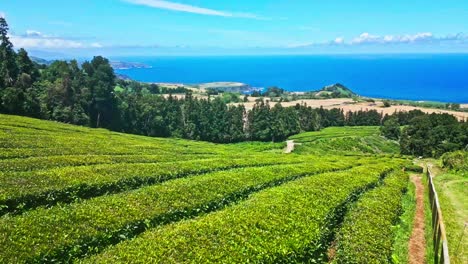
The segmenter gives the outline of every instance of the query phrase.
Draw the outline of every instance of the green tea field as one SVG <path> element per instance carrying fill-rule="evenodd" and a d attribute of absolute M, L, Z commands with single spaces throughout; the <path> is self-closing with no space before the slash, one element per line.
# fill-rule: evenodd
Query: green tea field
<path fill-rule="evenodd" d="M 283 154 L 284 143 L 258 143 L 220 144 L 174 139 L 153 138 L 119 133 L 15 116 L 0 115 L 0 263 L 329 263 L 391 263 L 395 242 L 395 230 L 402 212 L 402 199 L 408 187 L 408 173 L 404 170 L 411 162 L 398 154 L 398 145 L 379 136 L 377 127 L 329 128 L 319 132 L 305 133 L 291 137 L 298 145 L 294 153 Z"/>

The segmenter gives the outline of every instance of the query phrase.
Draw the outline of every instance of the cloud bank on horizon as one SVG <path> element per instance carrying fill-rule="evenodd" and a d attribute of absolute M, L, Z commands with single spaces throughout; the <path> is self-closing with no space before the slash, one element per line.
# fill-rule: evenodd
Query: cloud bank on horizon
<path fill-rule="evenodd" d="M 96 42 L 90 43 L 85 43 L 81 41 L 63 38 L 55 36 L 47 35 L 35 30 L 27 30 L 24 35 L 9 35 L 10 40 L 16 48 L 23 48 L 27 49 L 31 48 L 50 49 L 72 49 L 95 48 L 104 48 L 101 44 Z"/>
<path fill-rule="evenodd" d="M 348 43 L 344 37 L 338 37 L 331 41 L 323 42 L 299 44 L 294 44 L 289 46 L 289 48 L 309 47 L 320 45 L 346 45 L 350 46 L 355 45 L 369 45 L 374 44 L 378 45 L 405 44 L 429 44 L 440 43 L 444 42 L 447 43 L 468 44 L 468 35 L 463 33 L 451 34 L 444 36 L 436 36 L 430 32 L 426 32 L 413 34 L 397 35 L 386 35 L 382 36 L 378 35 L 373 35 L 369 33 L 365 32 L 352 39 Z"/>
<path fill-rule="evenodd" d="M 375 35 L 365 32 L 354 38 L 350 41 L 346 41 L 345 37 L 338 37 L 333 40 L 322 42 L 299 44 L 294 44 L 274 47 L 279 49 L 284 48 L 302 48 L 318 46 L 342 46 L 375 45 L 408 44 L 426 44 L 439 43 L 443 42 L 447 43 L 468 44 L 468 35 L 463 33 L 451 34 L 444 36 L 436 36 L 429 32 L 400 35 L 385 35 L 383 36 Z M 27 30 L 25 34 L 21 35 L 9 35 L 10 39 L 16 48 L 21 48 L 68 49 L 91 48 L 117 48 L 123 46 L 115 45 L 105 46 L 97 42 L 87 43 L 80 41 L 63 38 L 44 34 L 35 30 Z M 166 48 L 157 44 L 147 45 L 124 46 L 128 48 L 136 47 L 134 48 L 155 48 L 153 47 Z M 187 46 L 174 46 L 182 48 Z"/>

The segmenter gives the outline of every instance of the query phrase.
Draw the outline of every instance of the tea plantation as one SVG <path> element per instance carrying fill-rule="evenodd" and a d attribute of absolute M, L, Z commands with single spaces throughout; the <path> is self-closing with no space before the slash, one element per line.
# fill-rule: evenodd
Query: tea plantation
<path fill-rule="evenodd" d="M 394 239 L 394 229 L 401 213 L 401 200 L 408 184 L 408 174 L 403 170 L 411 162 L 398 154 L 398 145 L 379 137 L 377 127 L 333 128 L 297 135 L 291 138 L 300 144 L 293 154 L 283 154 L 284 143 L 245 143 L 225 145 L 176 139 L 153 138 L 119 133 L 15 116 L 0 115 L 0 263 L 302 263 L 380 263 L 391 262 Z"/>

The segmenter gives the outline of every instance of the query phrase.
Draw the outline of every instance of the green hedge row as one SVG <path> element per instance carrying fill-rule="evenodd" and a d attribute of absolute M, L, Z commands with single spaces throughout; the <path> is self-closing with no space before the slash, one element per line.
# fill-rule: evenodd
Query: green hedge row
<path fill-rule="evenodd" d="M 228 153 L 229 147 L 218 145 L 211 143 L 172 139 L 153 138 L 110 132 L 103 129 L 93 129 L 67 125 L 58 123 L 13 116 L 4 115 L 0 115 L 0 159 L 34 157 L 47 156 L 87 154 L 102 155 L 149 155 L 167 153 L 183 153 L 224 154 Z"/>
<path fill-rule="evenodd" d="M 412 164 L 408 164 L 404 166 L 404 168 L 406 171 L 419 173 L 423 173 L 424 171 L 423 167 L 422 167 L 418 165 Z"/>
<path fill-rule="evenodd" d="M 74 155 L 56 156 L 34 157 L 14 159 L 8 159 L 0 160 L 0 171 L 5 173 L 31 171 L 74 166 L 85 166 L 107 164 L 128 163 L 150 163 L 183 161 L 194 160 L 198 160 L 212 158 L 217 156 L 210 154 L 204 154 L 194 155 L 192 154 L 166 153 L 154 155 L 95 155 L 91 154 L 87 155 Z"/>
<path fill-rule="evenodd" d="M 264 166 L 278 164 L 298 163 L 304 161 L 307 157 L 292 156 L 283 158 L 279 161 L 277 156 L 252 156 L 247 159 L 239 159 L 223 158 L 149 164 L 110 164 L 90 166 L 68 167 L 39 171 L 12 173 L 0 173 L 0 215 L 9 212 L 19 212 L 40 206 L 50 206 L 60 202 L 69 203 L 79 198 L 86 199 L 110 193 L 115 193 L 190 175 L 201 174 L 221 170 L 245 167 Z"/>
<path fill-rule="evenodd" d="M 315 263 L 323 261 L 323 256 L 331 229 L 329 223 L 335 223 L 346 206 L 360 193 L 375 185 L 392 166 L 392 161 L 379 164 L 369 164 L 346 171 L 329 173 L 300 179 L 275 188 L 268 189 L 252 195 L 248 200 L 214 213 L 196 219 L 178 222 L 150 230 L 132 240 L 123 242 L 95 256 L 85 259 L 84 263 L 131 263 L 137 261 L 141 263 L 295 263 L 304 262 Z"/>
<path fill-rule="evenodd" d="M 56 259 L 67 261 L 72 257 L 83 255 L 105 246 L 132 237 L 150 227 L 211 211 L 246 197 L 250 193 L 307 175 L 348 168 L 358 162 L 351 160 L 337 164 L 320 159 L 316 159 L 306 163 L 291 165 L 281 165 L 258 168 L 246 168 L 212 173 L 197 177 L 175 180 L 129 192 L 101 197 L 73 204 L 56 206 L 50 209 L 40 209 L 28 212 L 21 216 L 7 216 L 0 220 L 0 232 L 2 236 L 0 243 L 0 262 L 9 263 L 36 260 L 41 262 Z"/>
<path fill-rule="evenodd" d="M 395 171 L 386 178 L 381 186 L 363 195 L 356 205 L 352 208 L 346 216 L 342 227 L 337 237 L 338 242 L 335 263 L 370 263 L 392 263 L 391 256 L 392 255 L 394 238 L 393 233 L 393 227 L 401 213 L 401 199 L 408 185 L 408 175 L 401 171 Z"/>
<path fill-rule="evenodd" d="M 379 127 L 375 126 L 357 126 L 353 127 L 330 127 L 320 130 L 322 131 L 307 132 L 292 136 L 289 139 L 297 140 L 297 142 L 312 142 L 319 139 L 331 139 L 341 137 L 370 136 L 375 135 L 379 135 Z"/>

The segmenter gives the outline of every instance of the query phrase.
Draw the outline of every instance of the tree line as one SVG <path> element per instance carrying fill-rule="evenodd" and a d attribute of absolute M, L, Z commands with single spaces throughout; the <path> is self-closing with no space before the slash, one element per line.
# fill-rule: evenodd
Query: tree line
<path fill-rule="evenodd" d="M 397 125 L 408 125 L 415 117 L 425 115 L 420 111 L 412 111 L 408 113 L 399 112 L 384 116 L 375 110 L 351 112 L 346 113 L 339 109 L 314 109 L 301 103 L 291 107 L 284 107 L 278 103 L 271 106 L 270 102 L 259 100 L 250 111 L 242 105 L 235 106 L 229 105 L 220 97 L 204 99 L 195 98 L 188 89 L 182 88 L 172 90 L 152 84 L 144 84 L 132 81 L 118 80 L 108 60 L 100 56 L 94 57 L 91 61 L 80 64 L 75 60 L 67 61 L 56 61 L 48 66 L 38 64 L 32 61 L 24 49 L 20 49 L 16 52 L 8 37 L 8 26 L 4 18 L 0 18 L 0 113 L 20 115 L 92 127 L 101 127 L 116 131 L 158 137 L 174 137 L 223 143 L 229 143 L 252 140 L 261 141 L 282 141 L 291 135 L 306 131 L 316 131 L 328 126 L 378 126 L 392 118 L 397 120 Z M 171 95 L 166 96 L 162 93 L 179 93 L 184 92 L 186 97 L 178 98 Z M 270 91 L 277 93 L 281 92 L 280 88 Z"/>
<path fill-rule="evenodd" d="M 464 121 L 460 122 L 452 115 L 446 114 L 438 114 L 434 113 L 430 114 L 426 114 L 419 112 L 412 111 L 406 114 L 400 113 L 385 117 L 381 129 L 382 135 L 393 140 L 399 140 L 401 153 L 403 154 L 426 157 L 440 157 L 445 153 L 460 150 L 468 150 L 468 123 Z"/>

